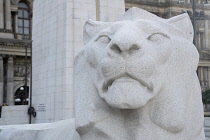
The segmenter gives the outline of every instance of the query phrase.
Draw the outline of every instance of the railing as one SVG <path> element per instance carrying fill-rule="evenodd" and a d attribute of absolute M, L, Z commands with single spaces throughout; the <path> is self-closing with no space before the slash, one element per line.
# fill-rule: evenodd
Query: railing
<path fill-rule="evenodd" d="M 27 34 L 15 34 L 16 38 L 16 39 L 23 40 L 31 40 L 31 35 Z"/>
<path fill-rule="evenodd" d="M 31 35 L 22 35 L 22 40 L 31 40 Z"/>

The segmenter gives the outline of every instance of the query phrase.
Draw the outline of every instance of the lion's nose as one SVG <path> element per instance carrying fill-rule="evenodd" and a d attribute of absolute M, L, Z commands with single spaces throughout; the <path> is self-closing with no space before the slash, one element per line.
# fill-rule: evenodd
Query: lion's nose
<path fill-rule="evenodd" d="M 135 52 L 140 49 L 140 46 L 136 44 L 122 43 L 122 42 L 120 43 L 112 43 L 110 46 L 111 53 L 112 52 L 116 53 L 114 54 L 123 55 L 121 56 L 125 57 Z"/>

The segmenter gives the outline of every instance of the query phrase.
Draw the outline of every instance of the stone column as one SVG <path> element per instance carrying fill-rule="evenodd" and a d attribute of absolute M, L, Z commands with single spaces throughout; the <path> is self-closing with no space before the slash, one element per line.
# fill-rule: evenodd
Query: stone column
<path fill-rule="evenodd" d="M 206 87 L 206 84 L 208 80 L 208 67 L 204 67 L 203 70 L 203 76 L 204 84 Z"/>
<path fill-rule="evenodd" d="M 96 8 L 96 20 L 99 21 L 100 19 L 100 1 L 99 0 L 95 0 Z"/>
<path fill-rule="evenodd" d="M 3 4 L 3 0 L 0 0 L 0 29 L 4 29 L 4 11 Z"/>
<path fill-rule="evenodd" d="M 17 39 L 17 34 L 15 33 L 18 33 L 18 12 L 15 12 L 14 21 L 14 29 L 15 39 Z"/>
<path fill-rule="evenodd" d="M 13 88 L 14 75 L 13 62 L 14 64 L 13 60 L 13 57 L 11 56 L 9 56 L 7 70 L 7 89 L 6 102 L 10 105 L 14 105 L 14 97 L 13 93 L 14 95 L 13 91 L 14 93 Z"/>
<path fill-rule="evenodd" d="M 208 67 L 208 89 L 210 89 L 210 67 Z"/>
<path fill-rule="evenodd" d="M 200 85 L 201 83 L 201 88 L 203 88 L 204 84 L 203 83 L 204 79 L 203 78 L 203 67 L 200 67 L 200 83 L 201 81 Z"/>
<path fill-rule="evenodd" d="M 5 14 L 6 26 L 6 30 L 11 30 L 11 9 L 10 11 L 11 7 L 10 0 L 5 0 Z"/>
<path fill-rule="evenodd" d="M 3 103 L 3 97 L 4 93 L 3 95 L 4 90 L 3 83 L 4 82 L 3 77 L 3 70 L 4 72 L 3 63 L 3 58 L 0 54 L 0 107 Z"/>
<path fill-rule="evenodd" d="M 202 49 L 200 41 L 200 32 L 197 32 L 197 37 L 196 35 L 197 39 L 197 47 L 198 49 Z"/>
<path fill-rule="evenodd" d="M 204 29 L 205 33 L 205 42 L 206 48 L 210 47 L 208 46 L 209 44 L 208 40 L 209 42 L 209 32 L 208 25 L 209 23 L 207 19 L 205 21 L 205 31 Z"/>

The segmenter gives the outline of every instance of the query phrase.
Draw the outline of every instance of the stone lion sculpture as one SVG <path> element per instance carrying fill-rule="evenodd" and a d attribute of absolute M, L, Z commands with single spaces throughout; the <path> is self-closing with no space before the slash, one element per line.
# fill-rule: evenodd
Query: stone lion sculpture
<path fill-rule="evenodd" d="M 82 140 L 204 140 L 203 119 L 203 112 L 199 82 L 196 74 L 199 58 L 198 52 L 193 44 L 193 28 L 188 15 L 184 14 L 168 19 L 163 19 L 153 14 L 141 9 L 135 8 L 130 8 L 117 22 L 109 22 L 89 21 L 85 24 L 84 31 L 84 40 L 85 46 L 75 58 L 74 77 L 75 108 L 76 120 L 76 128 L 80 135 Z"/>

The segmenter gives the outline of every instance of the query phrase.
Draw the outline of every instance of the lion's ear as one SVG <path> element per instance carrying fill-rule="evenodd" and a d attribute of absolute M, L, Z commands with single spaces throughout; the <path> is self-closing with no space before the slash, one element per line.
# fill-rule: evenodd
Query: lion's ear
<path fill-rule="evenodd" d="M 183 32 L 184 37 L 192 42 L 193 40 L 194 33 L 192 24 L 190 19 L 187 13 L 183 14 L 182 14 L 171 18 L 167 20 L 168 22 L 169 23 L 175 26 L 180 30 Z"/>
<path fill-rule="evenodd" d="M 95 35 L 96 35 L 102 30 L 106 28 L 112 24 L 111 22 L 107 22 L 95 21 L 89 20 L 85 23 L 84 27 L 83 40 L 85 46 Z"/>

